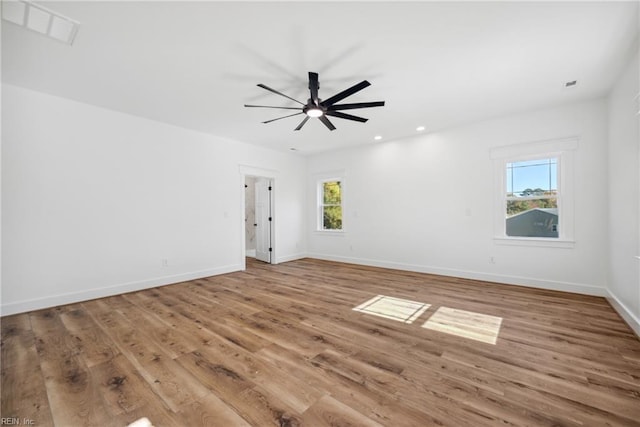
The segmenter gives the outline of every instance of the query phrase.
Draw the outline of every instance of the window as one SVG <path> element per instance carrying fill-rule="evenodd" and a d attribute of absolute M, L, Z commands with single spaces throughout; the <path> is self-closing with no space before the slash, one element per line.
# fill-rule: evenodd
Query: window
<path fill-rule="evenodd" d="M 579 142 L 575 139 L 567 139 L 521 144 L 496 148 L 490 153 L 494 160 L 496 188 L 494 230 L 494 242 L 502 244 L 573 247 L 573 153 Z"/>
<path fill-rule="evenodd" d="M 342 204 L 343 188 L 341 179 L 336 178 L 319 181 L 319 206 L 318 229 L 325 231 L 343 231 L 343 208 Z"/>
<path fill-rule="evenodd" d="M 558 238 L 558 219 L 559 215 L 558 202 L 559 195 L 558 188 L 558 157 L 553 157 L 510 162 L 506 162 L 505 197 L 506 236 L 516 237 Z"/>

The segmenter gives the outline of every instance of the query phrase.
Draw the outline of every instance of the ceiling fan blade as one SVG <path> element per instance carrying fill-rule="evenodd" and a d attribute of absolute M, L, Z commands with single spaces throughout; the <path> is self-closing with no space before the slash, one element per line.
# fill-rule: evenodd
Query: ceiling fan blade
<path fill-rule="evenodd" d="M 352 109 L 367 108 L 384 106 L 386 101 L 377 101 L 375 102 L 369 102 L 357 103 L 345 104 L 331 105 L 326 109 L 330 111 L 345 110 Z"/>
<path fill-rule="evenodd" d="M 311 98 L 312 102 L 317 106 L 319 106 L 318 92 L 319 88 L 318 73 L 312 72 L 308 72 L 309 78 L 309 86 Z"/>
<path fill-rule="evenodd" d="M 356 121 L 361 122 L 363 123 L 368 121 L 368 119 L 348 114 L 335 111 L 327 111 L 325 114 L 329 116 L 337 117 L 339 118 Z"/>
<path fill-rule="evenodd" d="M 305 104 L 286 95 L 267 86 L 263 84 L 258 84 L 257 86 L 267 90 L 276 94 L 280 95 L 289 99 L 293 101 L 302 105 L 306 105 Z"/>
<path fill-rule="evenodd" d="M 244 104 L 244 107 L 264 108 L 284 109 L 296 110 L 300 110 L 300 107 L 287 107 L 273 106 L 253 105 Z"/>
<path fill-rule="evenodd" d="M 305 117 L 301 123 L 293 130 L 298 131 L 304 126 L 304 124 L 308 121 L 309 117 L 310 116 L 305 116 Z"/>
<path fill-rule="evenodd" d="M 263 122 L 261 122 L 265 124 L 268 123 L 282 119 L 294 116 L 301 114 L 303 114 L 303 112 L 298 112 L 300 113 L 297 113 L 281 117 L 269 120 Z"/>
<path fill-rule="evenodd" d="M 321 105 L 324 107 L 328 107 L 345 98 L 352 95 L 361 90 L 371 85 L 368 81 L 365 80 L 341 92 L 322 102 Z"/>
<path fill-rule="evenodd" d="M 336 129 L 334 125 L 330 122 L 326 116 L 323 115 L 317 118 L 328 128 L 332 131 Z"/>

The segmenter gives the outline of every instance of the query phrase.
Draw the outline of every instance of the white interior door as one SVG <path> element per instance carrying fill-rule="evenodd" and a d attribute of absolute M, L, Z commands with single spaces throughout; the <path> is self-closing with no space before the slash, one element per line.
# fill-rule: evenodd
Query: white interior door
<path fill-rule="evenodd" d="M 257 178 L 255 185 L 255 215 L 256 233 L 255 237 L 256 241 L 256 258 L 261 261 L 271 263 L 271 199 L 271 180 L 264 178 Z"/>

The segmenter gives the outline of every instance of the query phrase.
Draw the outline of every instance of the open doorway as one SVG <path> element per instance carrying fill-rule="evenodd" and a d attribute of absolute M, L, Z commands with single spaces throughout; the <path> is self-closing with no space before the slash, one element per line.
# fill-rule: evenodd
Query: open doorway
<path fill-rule="evenodd" d="M 245 198 L 244 220 L 245 228 L 244 232 L 245 240 L 245 253 L 247 257 L 251 257 L 263 262 L 269 263 L 273 263 L 273 215 L 272 211 L 273 207 L 273 179 L 259 176 L 246 175 L 244 184 L 245 192 Z"/>

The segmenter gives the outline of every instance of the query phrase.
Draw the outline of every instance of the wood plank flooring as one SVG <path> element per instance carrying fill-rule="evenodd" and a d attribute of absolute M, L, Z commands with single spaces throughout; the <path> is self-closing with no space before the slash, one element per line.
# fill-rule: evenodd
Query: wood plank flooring
<path fill-rule="evenodd" d="M 274 266 L 248 260 L 247 271 L 2 318 L 1 416 L 32 420 L 36 426 L 123 426 L 146 415 L 156 426 L 314 426 L 640 426 L 640 341 L 603 298 L 488 283 L 477 281 L 304 259 Z M 441 306 L 503 318 L 496 345 L 421 327 Z M 378 294 L 431 304 L 412 325 L 351 310 Z"/>

